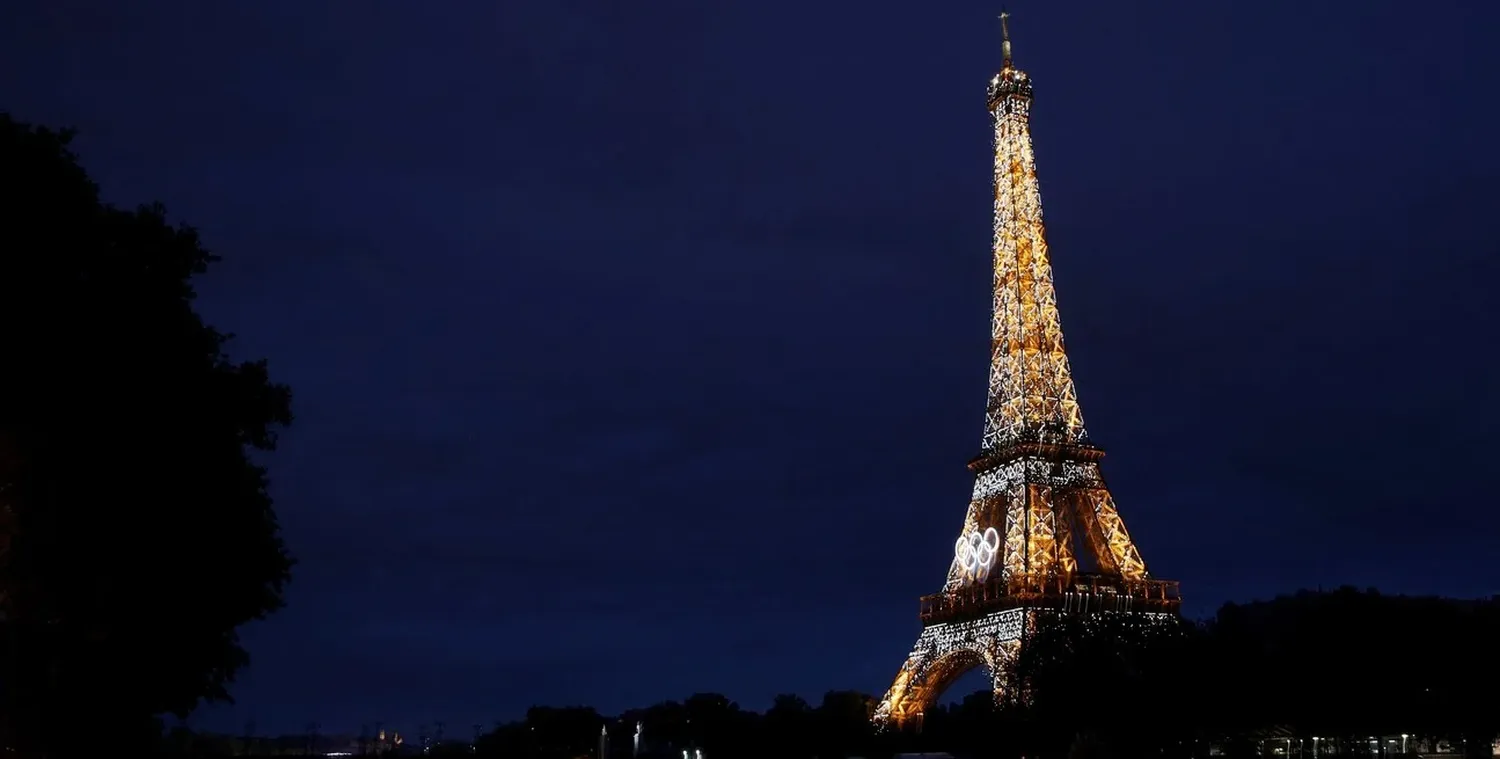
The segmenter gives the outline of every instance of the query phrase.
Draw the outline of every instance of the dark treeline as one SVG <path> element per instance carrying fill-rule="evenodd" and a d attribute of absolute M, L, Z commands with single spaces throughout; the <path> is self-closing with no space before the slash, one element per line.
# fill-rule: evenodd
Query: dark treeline
<path fill-rule="evenodd" d="M 930 716 L 926 731 L 981 756 L 1066 756 L 1070 750 L 1102 751 L 1112 756 L 1203 756 L 1212 743 L 1232 754 L 1256 750 L 1257 741 L 1271 737 L 1284 748 L 1319 740 L 1319 751 L 1358 755 L 1372 753 L 1370 737 L 1411 736 L 1407 748 L 1444 742 L 1487 757 L 1500 724 L 1500 654 L 1500 603 L 1390 596 L 1344 588 L 1328 593 L 1305 592 L 1269 602 L 1224 606 L 1212 620 L 1197 624 L 1181 621 L 1154 624 L 1137 617 L 1065 618 L 1040 629 L 1011 672 L 1012 681 L 1025 684 L 997 706 L 988 699 L 973 699 Z M 985 748 L 995 735 L 1007 735 L 1006 747 Z M 1388 742 L 1377 753 L 1393 753 Z"/>
<path fill-rule="evenodd" d="M 1325 593 L 1305 592 L 1268 602 L 1224 606 L 1212 620 L 1152 622 L 1138 616 L 1066 617 L 1039 627 L 1007 676 L 1019 684 L 998 704 L 987 691 L 929 710 L 920 732 L 877 733 L 868 721 L 877 699 L 857 692 L 831 691 L 816 706 L 795 695 L 780 695 L 764 714 L 745 710 L 722 695 L 707 693 L 607 717 L 588 707 L 532 708 L 522 720 L 498 726 L 474 740 L 429 745 L 428 754 L 459 753 L 521 759 L 576 759 L 599 755 L 601 729 L 608 732 L 609 759 L 680 759 L 701 752 L 703 759 L 885 757 L 904 752 L 944 751 L 967 757 L 1194 757 L 1216 751 L 1229 756 L 1277 755 L 1310 756 L 1315 736 L 1319 755 L 1390 756 L 1446 745 L 1472 756 L 1488 756 L 1500 725 L 1500 603 L 1392 596 L 1347 588 Z M 407 751 L 421 744 L 408 736 Z"/>

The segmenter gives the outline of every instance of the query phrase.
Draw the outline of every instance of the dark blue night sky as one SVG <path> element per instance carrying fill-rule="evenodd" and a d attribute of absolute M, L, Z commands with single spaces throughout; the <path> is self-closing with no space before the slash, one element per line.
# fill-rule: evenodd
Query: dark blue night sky
<path fill-rule="evenodd" d="M 286 610 L 244 633 L 254 661 L 234 690 L 239 704 L 200 712 L 194 724 L 214 728 L 357 730 L 361 723 L 467 725 L 518 716 L 531 703 L 590 703 L 606 712 L 712 689 L 759 710 L 779 691 L 884 690 L 917 633 L 916 597 L 939 589 L 967 503 L 984 402 L 988 328 L 990 159 L 983 85 L 999 64 L 997 7 L 985 2 L 600 0 L 254 2 L 19 0 L 0 23 L 0 106 L 23 120 L 79 127 L 78 150 L 113 202 L 160 200 L 226 258 L 202 283 L 201 310 L 295 389 L 298 419 L 271 465 L 287 539 L 300 560 Z M 1484 595 L 1500 591 L 1494 475 L 1500 258 L 1500 4 L 1483 2 L 1016 2 L 1010 4 L 1016 60 L 1038 84 L 1033 126 L 1062 314 L 1083 407 L 1120 506 L 1154 574 L 1182 580 L 1190 614 L 1301 587 L 1347 583 L 1403 592 Z"/>

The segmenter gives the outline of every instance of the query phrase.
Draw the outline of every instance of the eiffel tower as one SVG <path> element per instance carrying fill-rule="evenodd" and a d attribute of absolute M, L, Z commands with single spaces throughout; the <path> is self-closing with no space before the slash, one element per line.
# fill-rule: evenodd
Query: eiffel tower
<path fill-rule="evenodd" d="M 1029 123 L 1034 88 L 1028 76 L 1012 64 L 1007 14 L 1001 14 L 1003 65 L 988 84 L 988 105 L 994 130 L 993 309 L 988 401 L 981 451 L 967 466 L 977 475 L 973 494 L 942 592 L 921 598 L 922 633 L 873 716 L 882 727 L 919 727 L 923 712 L 962 674 L 981 665 L 988 670 L 997 699 L 1004 693 L 1006 670 L 1041 615 L 1110 612 L 1176 614 L 1181 606 L 1176 582 L 1152 579 L 1115 506 L 1098 466 L 1104 452 L 1088 441 L 1064 346 L 1045 236 Z"/>

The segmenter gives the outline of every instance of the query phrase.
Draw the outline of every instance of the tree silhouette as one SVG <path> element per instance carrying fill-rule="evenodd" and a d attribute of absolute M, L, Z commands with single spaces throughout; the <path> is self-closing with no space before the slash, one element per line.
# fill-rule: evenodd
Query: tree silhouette
<path fill-rule="evenodd" d="M 711 756 L 727 758 L 746 756 L 748 747 L 743 737 L 751 732 L 747 728 L 749 715 L 741 711 L 740 707 L 723 695 L 715 693 L 697 693 L 686 699 L 683 705 L 687 720 L 688 735 L 694 747 L 703 749 Z"/>
<path fill-rule="evenodd" d="M 1312 756 L 1315 735 L 1319 756 L 1390 756 L 1430 751 L 1438 740 L 1477 756 L 1487 756 L 1500 720 L 1500 694 L 1485 686 L 1500 677 L 1500 602 L 1401 597 L 1343 588 L 1329 593 L 1300 593 L 1264 602 L 1227 605 L 1205 623 L 1114 614 L 1045 617 L 1038 621 L 1021 655 L 1001 674 L 1024 686 L 998 705 L 989 688 L 927 709 L 920 730 L 876 733 L 869 719 L 875 701 L 866 694 L 833 690 L 814 708 L 797 695 L 779 695 L 762 715 L 746 710 L 717 693 L 701 693 L 607 718 L 586 707 L 530 710 L 525 720 L 501 725 L 478 740 L 474 755 L 512 759 L 576 759 L 596 756 L 601 726 L 610 731 L 610 759 L 680 759 L 702 753 L 703 759 L 742 759 L 769 756 L 791 759 L 887 759 L 900 753 L 944 751 L 970 759 L 1069 759 Z M 206 745 L 202 736 L 179 736 L 178 745 Z M 633 740 L 637 723 L 645 727 L 639 753 Z"/>
<path fill-rule="evenodd" d="M 1171 755 L 1160 739 L 1169 738 L 1174 745 L 1181 736 L 1161 730 L 1162 715 L 1171 714 L 1174 720 L 1183 721 L 1196 685 L 1191 680 L 1192 668 L 1181 665 L 1194 662 L 1192 647 L 1198 630 L 1179 619 L 1154 620 L 1134 615 L 1044 617 L 1008 671 L 1007 679 L 1018 686 L 1008 690 L 1006 710 L 1025 725 L 1030 752 L 1047 755 L 1063 752 L 1094 755 L 1110 745 L 1126 755 Z"/>
<path fill-rule="evenodd" d="M 780 694 L 775 697 L 771 706 L 765 713 L 762 721 L 765 746 L 768 754 L 795 759 L 811 756 L 816 726 L 814 722 L 815 713 L 810 705 L 802 698 L 794 694 Z"/>
<path fill-rule="evenodd" d="M 1484 684 L 1500 679 L 1500 656 L 1492 642 L 1500 639 L 1500 603 L 1396 596 L 1344 587 L 1331 592 L 1303 592 L 1264 602 L 1225 605 L 1214 619 L 1200 626 L 1173 619 L 1155 623 L 1132 616 L 1058 617 L 1042 622 L 1007 675 L 1015 687 L 1001 715 L 1005 730 L 1027 755 L 1189 756 L 1216 742 L 1228 755 L 1261 750 L 1257 743 L 1265 738 L 1310 745 L 1314 735 L 1325 750 L 1360 755 L 1370 751 L 1372 736 L 1408 735 L 1413 741 L 1442 739 L 1475 755 L 1486 754 L 1500 727 L 1500 695 Z M 957 735 L 967 725 L 949 709 L 948 722 L 928 721 Z"/>
<path fill-rule="evenodd" d="M 290 422 L 290 391 L 269 381 L 265 362 L 235 363 L 224 352 L 230 337 L 205 324 L 194 310 L 192 279 L 217 259 L 204 250 L 194 229 L 169 226 L 159 205 L 128 212 L 106 205 L 68 146 L 71 134 L 24 125 L 0 113 L 0 341 L 5 358 L 0 375 L 0 738 L 24 754 L 71 754 L 92 741 L 118 746 L 153 729 L 152 714 L 187 714 L 201 699 L 226 700 L 226 687 L 246 659 L 235 628 L 279 608 L 291 566 L 267 492 L 267 474 L 250 454 L 274 449 L 277 430 Z"/>
<path fill-rule="evenodd" d="M 554 708 L 550 707 L 533 707 L 527 712 L 526 723 L 531 756 L 541 759 L 571 759 L 582 756 L 590 756 L 595 750 L 597 740 L 604 720 L 593 708 L 587 707 Z"/>
<path fill-rule="evenodd" d="M 1042 618 L 1029 639 L 1024 653 L 1002 674 L 1028 686 L 997 705 L 989 688 L 928 708 L 919 731 L 876 733 L 869 720 L 872 697 L 848 691 L 829 692 L 815 708 L 797 695 L 781 694 L 759 715 L 716 693 L 702 693 L 605 718 L 587 707 L 531 710 L 524 721 L 501 723 L 477 741 L 475 756 L 511 759 L 573 759 L 596 756 L 601 725 L 610 731 L 610 759 L 678 759 L 701 751 L 704 758 L 887 759 L 900 753 L 944 751 L 970 759 L 1068 759 L 1311 756 L 1315 735 L 1320 756 L 1391 756 L 1430 751 L 1435 740 L 1486 757 L 1500 721 L 1500 694 L 1485 686 L 1500 677 L 1500 602 L 1401 597 L 1343 588 L 1331 592 L 1299 593 L 1263 602 L 1227 605 L 1205 623 L 1115 615 Z M 210 736 L 178 735 L 176 744 L 206 752 Z M 639 754 L 633 740 L 637 722 L 645 726 Z"/>

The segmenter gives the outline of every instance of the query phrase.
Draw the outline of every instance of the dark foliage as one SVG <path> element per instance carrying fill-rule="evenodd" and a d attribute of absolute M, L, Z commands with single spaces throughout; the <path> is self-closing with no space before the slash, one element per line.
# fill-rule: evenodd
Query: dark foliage
<path fill-rule="evenodd" d="M 247 659 L 235 636 L 236 627 L 279 608 L 291 563 L 280 538 L 263 469 L 250 454 L 274 448 L 277 430 L 291 421 L 289 389 L 269 381 L 265 362 L 235 363 L 224 353 L 228 337 L 203 323 L 194 309 L 192 280 L 214 261 L 191 228 L 169 226 L 160 206 L 125 211 L 100 203 L 97 190 L 68 148 L 69 134 L 34 128 L 0 114 L 0 337 L 5 359 L 0 376 L 0 729 L 3 740 L 30 753 L 63 754 L 83 749 L 77 742 L 105 735 L 118 746 L 126 733 L 154 729 L 153 714 L 189 712 L 201 699 L 227 699 L 226 686 Z"/>
<path fill-rule="evenodd" d="M 794 695 L 780 695 L 763 715 L 746 712 L 719 696 L 695 696 L 683 704 L 671 702 L 606 720 L 589 711 L 593 731 L 609 726 L 613 759 L 629 758 L 635 724 L 643 724 L 648 757 L 679 759 L 684 748 L 701 748 L 706 759 L 771 756 L 793 759 L 890 756 L 898 752 L 945 751 L 964 757 L 1197 757 L 1216 747 L 1227 756 L 1252 755 L 1263 747 L 1309 745 L 1316 735 L 1323 753 L 1390 755 L 1399 748 L 1388 743 L 1373 752 L 1368 737 L 1410 735 L 1409 748 L 1440 740 L 1486 757 L 1500 723 L 1500 653 L 1500 603 L 1388 596 L 1346 588 L 1328 593 L 1305 592 L 1267 602 L 1225 606 L 1214 619 L 1198 624 L 1176 619 L 1155 623 L 1129 616 L 1067 617 L 1038 627 L 1007 677 L 1019 685 L 999 704 L 985 691 L 928 711 L 921 734 L 877 734 L 868 726 L 874 700 L 855 693 L 830 693 L 816 709 Z M 498 736 L 527 732 L 531 720 L 499 729 L 479 744 L 479 754 L 527 759 L 539 755 Z"/>
<path fill-rule="evenodd" d="M 1492 685 L 1500 674 L 1500 601 L 1474 602 L 1386 596 L 1347 588 L 1328 593 L 1301 593 L 1262 603 L 1225 606 L 1214 619 L 1197 625 L 1177 618 L 1155 623 L 1129 616 L 1067 617 L 1039 625 L 1005 677 L 1017 685 L 1000 704 L 986 691 L 928 710 L 920 732 L 875 733 L 869 722 L 875 699 L 853 692 L 829 692 L 816 707 L 794 695 L 779 695 L 763 715 L 744 710 L 721 695 L 700 694 L 607 718 L 588 708 L 532 709 L 523 721 L 500 725 L 477 740 L 431 747 L 430 752 L 527 759 L 599 759 L 601 729 L 608 733 L 608 759 L 681 759 L 701 752 L 703 759 L 889 757 L 898 753 L 942 751 L 970 759 L 1187 757 L 1279 755 L 1310 756 L 1315 735 L 1320 756 L 1388 756 L 1444 742 L 1473 756 L 1487 756 L 1500 723 L 1500 694 Z M 638 755 L 634 743 L 638 724 L 642 738 Z"/>
<path fill-rule="evenodd" d="M 1197 756 L 1216 743 L 1230 753 L 1269 736 L 1292 744 L 1318 737 L 1321 747 L 1359 756 L 1370 750 L 1369 737 L 1408 734 L 1415 743 L 1440 740 L 1486 756 L 1500 726 L 1500 694 L 1491 685 L 1500 674 L 1500 656 L 1492 642 L 1500 639 L 1500 603 L 1390 596 L 1344 588 L 1328 593 L 1305 592 L 1267 602 L 1224 606 L 1214 619 L 1198 625 L 1179 620 L 1156 624 L 1132 617 L 1065 618 L 1040 626 L 1008 676 L 1020 684 L 994 719 L 968 720 L 975 725 L 1004 726 L 1016 749 L 1030 756 L 1065 756 L 1082 750 L 1120 756 Z"/>
<path fill-rule="evenodd" d="M 869 722 L 876 700 L 855 692 L 830 691 L 816 707 L 795 695 L 779 695 L 763 714 L 747 711 L 719 694 L 699 694 L 606 718 L 591 708 L 532 708 L 521 722 L 502 723 L 477 738 L 428 746 L 428 755 L 467 755 L 529 759 L 676 759 L 701 755 L 702 759 L 888 757 L 907 752 L 947 752 L 966 759 L 1056 759 L 1224 756 L 1310 756 L 1315 735 L 1320 756 L 1393 756 L 1405 745 L 1410 753 L 1442 741 L 1473 756 L 1487 756 L 1500 724 L 1500 694 L 1492 685 L 1500 674 L 1500 601 L 1473 602 L 1388 596 L 1346 588 L 1328 593 L 1305 592 L 1267 602 L 1224 606 L 1214 619 L 1198 624 L 1176 619 L 1155 623 L 1129 616 L 1068 617 L 1039 625 L 1005 677 L 1017 684 L 999 704 L 988 691 L 928 710 L 920 732 L 875 732 Z M 181 734 L 177 754 L 228 755 L 239 750 L 231 742 Z M 608 756 L 599 757 L 601 730 L 608 735 Z M 281 742 L 300 747 L 304 740 L 289 736 Z"/>
<path fill-rule="evenodd" d="M 546 749 L 535 735 L 546 732 L 548 721 L 538 719 L 538 709 L 531 710 L 523 722 L 504 724 L 481 738 L 475 747 L 480 755 L 547 758 L 597 756 L 601 728 L 608 730 L 611 759 L 625 759 L 634 753 L 636 729 L 641 726 L 641 756 L 657 759 L 680 759 L 684 750 L 720 759 L 744 759 L 771 756 L 793 759 L 842 756 L 851 751 L 866 751 L 875 745 L 869 723 L 874 704 L 870 696 L 850 691 L 829 691 L 816 709 L 796 695 L 780 695 L 763 715 L 747 711 L 720 694 L 698 693 L 681 702 L 670 701 L 605 719 L 591 709 L 580 707 L 564 710 L 573 726 L 573 742 Z"/>

